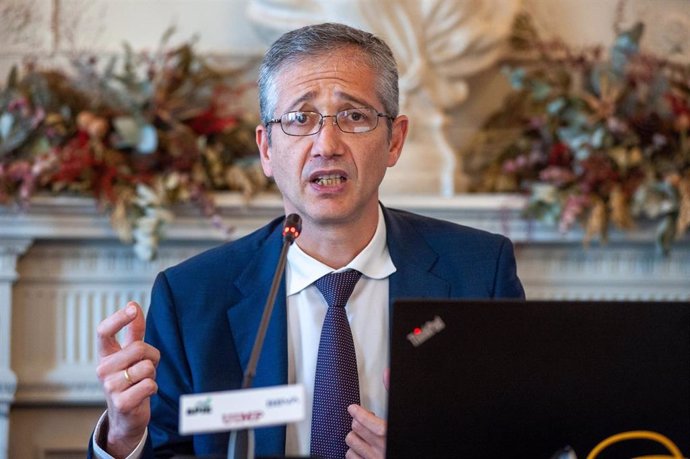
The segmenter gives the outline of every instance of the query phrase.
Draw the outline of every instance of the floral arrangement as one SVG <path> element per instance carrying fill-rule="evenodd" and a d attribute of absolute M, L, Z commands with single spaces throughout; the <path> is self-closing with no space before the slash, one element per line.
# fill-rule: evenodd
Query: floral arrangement
<path fill-rule="evenodd" d="M 563 232 L 579 222 L 583 225 L 585 244 L 596 238 L 605 241 L 611 225 L 623 230 L 631 228 L 642 218 L 658 221 L 657 240 L 660 249 L 667 254 L 675 239 L 687 232 L 690 222 L 690 68 L 641 51 L 640 42 L 644 28 L 641 23 L 619 33 L 609 53 L 604 53 L 600 47 L 576 51 L 560 42 L 547 43 L 540 40 L 528 16 L 519 16 L 512 42 L 516 49 L 535 53 L 535 59 L 526 59 L 526 64 L 505 69 L 514 90 L 506 99 L 501 110 L 490 118 L 469 148 L 471 154 L 489 157 L 475 191 L 526 192 L 530 197 L 526 212 L 528 216 L 556 223 Z"/>
<path fill-rule="evenodd" d="M 164 224 L 174 218 L 169 207 L 177 203 L 195 203 L 216 226 L 223 226 L 210 193 L 216 190 L 238 190 L 248 196 L 270 185 L 259 168 L 254 133 L 257 116 L 249 116 L 242 108 L 242 97 L 249 85 L 240 81 L 244 69 L 222 71 L 212 67 L 194 51 L 192 41 L 176 47 L 169 47 L 170 30 L 164 37 L 158 50 L 153 53 L 135 53 L 125 44 L 124 56 L 116 56 L 102 66 L 95 57 L 81 56 L 72 59 L 69 72 L 55 69 L 42 69 L 34 64 L 25 65 L 22 74 L 14 67 L 0 96 L 0 204 L 28 206 L 32 196 L 39 192 L 92 196 L 109 216 L 113 227 L 122 241 L 133 243 L 135 252 L 143 259 L 154 258 Z"/>

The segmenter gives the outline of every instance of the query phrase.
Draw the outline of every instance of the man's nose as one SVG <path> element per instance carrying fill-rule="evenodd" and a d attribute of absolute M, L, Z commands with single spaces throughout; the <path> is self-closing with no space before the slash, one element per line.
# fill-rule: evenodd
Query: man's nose
<path fill-rule="evenodd" d="M 337 121 L 337 115 L 322 115 L 321 128 L 320 132 L 317 134 L 321 134 L 325 131 L 333 131 L 330 133 L 334 134 L 339 135 L 343 133 Z"/>
<path fill-rule="evenodd" d="M 335 115 L 325 115 L 323 117 L 321 129 L 315 136 L 314 142 L 312 148 L 312 154 L 328 157 L 341 154 L 340 149 L 342 132 L 337 124 Z"/>

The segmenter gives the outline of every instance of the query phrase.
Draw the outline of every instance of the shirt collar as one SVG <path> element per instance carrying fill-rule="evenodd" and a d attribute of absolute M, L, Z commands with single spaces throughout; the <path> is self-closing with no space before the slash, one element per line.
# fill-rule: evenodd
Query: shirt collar
<path fill-rule="evenodd" d="M 396 271 L 387 247 L 387 232 L 382 210 L 379 205 L 378 212 L 378 223 L 373 237 L 367 246 L 349 263 L 345 266 L 335 270 L 310 256 L 300 249 L 296 243 L 290 247 L 287 259 L 286 282 L 286 292 L 288 296 L 298 293 L 318 279 L 332 272 L 340 272 L 349 269 L 354 269 L 361 272 L 363 276 L 373 279 L 385 279 Z"/>

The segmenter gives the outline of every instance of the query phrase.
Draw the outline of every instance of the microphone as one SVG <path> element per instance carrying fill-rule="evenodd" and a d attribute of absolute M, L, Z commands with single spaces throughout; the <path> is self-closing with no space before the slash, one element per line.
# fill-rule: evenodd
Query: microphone
<path fill-rule="evenodd" d="M 285 222 L 283 232 L 284 242 L 289 242 L 289 244 L 292 244 L 296 238 L 300 235 L 301 231 L 301 217 L 294 213 L 287 216 Z"/>
<path fill-rule="evenodd" d="M 284 272 L 289 247 L 301 233 L 301 217 L 294 213 L 286 216 L 282 233 L 283 239 L 283 244 L 267 299 L 264 306 L 263 312 L 248 364 L 244 373 L 241 389 L 251 388 L 259 358 L 279 287 Z M 227 459 L 254 459 L 254 429 L 242 429 L 232 431 L 229 439 Z"/>

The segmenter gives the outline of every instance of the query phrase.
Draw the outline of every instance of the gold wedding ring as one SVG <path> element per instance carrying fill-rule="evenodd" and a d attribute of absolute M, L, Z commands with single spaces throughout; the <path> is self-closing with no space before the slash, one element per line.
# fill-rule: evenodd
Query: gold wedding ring
<path fill-rule="evenodd" d="M 123 375 L 125 379 L 129 384 L 129 385 L 133 385 L 133 382 L 128 372 L 128 369 L 124 369 L 123 371 Z"/>

